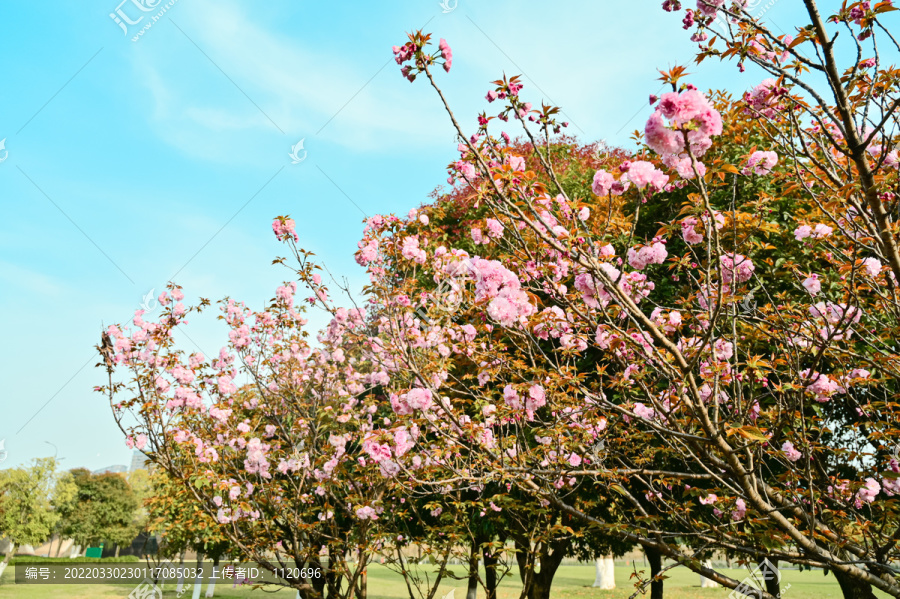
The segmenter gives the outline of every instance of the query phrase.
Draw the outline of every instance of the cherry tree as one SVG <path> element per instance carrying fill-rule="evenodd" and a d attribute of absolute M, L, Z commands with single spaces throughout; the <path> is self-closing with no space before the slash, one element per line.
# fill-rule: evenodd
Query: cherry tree
<path fill-rule="evenodd" d="M 814 3 L 806 2 L 811 23 L 794 37 L 776 36 L 738 6 L 703 2 L 684 18 L 702 43 L 714 16 L 724 11 L 731 27 L 724 52 L 704 45 L 697 56 L 747 59 L 774 74 L 739 99 L 705 94 L 685 81 L 683 68 L 663 74 L 672 91 L 651 100 L 656 108 L 643 130 L 643 147 L 612 170 L 599 169 L 591 180 L 595 198 L 571 197 L 555 172 L 548 141 L 562 127 L 554 107 L 535 108 L 521 97 L 522 83 L 515 77 L 496 81 L 486 100 L 504 102 L 497 116 L 480 115 L 474 135 L 463 131 L 431 71 L 436 64 L 449 70 L 452 57 L 445 41 L 431 54 L 428 35 L 416 34 L 394 51 L 407 79 L 425 77 L 438 93 L 459 135 L 461 156 L 449 169 L 485 209 L 484 226 L 470 229 L 475 247 L 504 241 L 511 249 L 502 263 L 417 233 L 429 214 L 371 219 L 357 257 L 371 271 L 373 292 L 388 312 L 378 324 L 401 371 L 391 379 L 394 412 L 411 420 L 442 422 L 430 430 L 450 448 L 435 463 L 455 481 L 510 481 L 559 508 L 603 528 L 613 526 L 568 504 L 562 491 L 584 477 L 623 494 L 642 518 L 619 533 L 733 589 L 740 583 L 716 572 L 677 542 L 669 523 L 674 517 L 700 546 L 726 548 L 751 561 L 769 558 L 830 569 L 848 596 L 870 596 L 872 586 L 896 597 L 900 589 L 893 573 L 897 461 L 890 457 L 897 419 L 891 391 L 896 363 L 896 233 L 892 225 L 897 181 L 895 72 L 879 64 L 875 31 L 894 43 L 880 20 L 890 4 L 854 3 L 823 22 Z M 547 184 L 489 128 L 493 120 L 518 122 L 534 147 L 534 159 L 551 184 Z M 852 31 L 855 56 L 874 53 L 839 72 L 826 22 Z M 652 235 L 636 237 L 645 213 L 674 197 L 685 204 Z M 616 466 L 591 469 L 587 450 L 600 440 L 617 445 Z M 432 318 L 427 306 L 446 300 L 439 282 L 450 277 L 454 309 Z M 652 512 L 621 481 L 626 476 L 644 486 Z M 811 69 L 825 79 L 827 95 L 819 93 Z M 459 354 L 469 357 L 470 372 L 455 368 Z M 577 365 L 590 360 L 594 373 Z M 409 273 L 397 278 L 398 263 Z"/>
<path fill-rule="evenodd" d="M 385 467 L 366 457 L 381 450 L 372 437 L 374 404 L 360 398 L 379 381 L 379 374 L 358 369 L 353 345 L 342 341 L 346 329 L 364 325 L 364 311 L 337 309 L 328 329 L 320 334 L 316 350 L 307 343 L 302 307 L 294 304 L 296 282 L 280 286 L 267 309 L 255 312 L 231 298 L 220 303 L 221 318 L 229 328 L 229 343 L 213 358 L 177 349 L 173 339 L 175 328 L 187 325 L 187 317 L 210 306 L 206 299 L 193 309 L 184 307 L 182 290 L 174 285 L 158 299 L 165 309 L 158 322 L 145 321 L 139 310 L 129 327 L 109 326 L 100 347 L 110 374 L 110 383 L 97 389 L 106 395 L 129 444 L 141 449 L 177 483 L 185 488 L 198 506 L 220 527 L 216 532 L 229 542 L 236 556 L 256 562 L 277 576 L 281 585 L 295 587 L 303 597 L 347 597 L 365 594 L 365 571 L 377 541 L 387 479 L 378 471 Z M 295 566 L 318 574 L 301 578 L 285 576 L 286 568 Z M 275 232 L 290 230 L 293 220 L 275 220 Z M 300 267 L 305 276 L 318 278 L 309 262 Z M 326 290 L 319 289 L 320 301 L 326 301 Z"/>

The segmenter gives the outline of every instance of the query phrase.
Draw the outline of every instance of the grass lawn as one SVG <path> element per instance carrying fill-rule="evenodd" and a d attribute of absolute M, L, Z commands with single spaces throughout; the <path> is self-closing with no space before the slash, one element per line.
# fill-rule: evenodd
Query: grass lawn
<path fill-rule="evenodd" d="M 23 599 L 53 599 L 57 597 L 72 599 L 127 597 L 134 587 L 121 585 L 14 585 L 11 566 L 0 580 L 0 598 Z M 594 577 L 594 565 L 581 565 L 561 566 L 554 580 L 553 597 L 563 599 L 585 598 L 608 599 L 626 599 L 633 591 L 629 578 L 631 571 L 624 567 L 616 567 L 617 590 L 603 591 L 591 588 Z M 833 576 L 826 576 L 820 571 L 802 572 L 783 570 L 782 595 L 785 599 L 821 599 L 838 598 L 842 596 Z M 725 599 L 729 593 L 724 589 L 700 589 L 699 576 L 683 568 L 669 570 L 665 595 L 667 599 L 712 598 Z M 382 566 L 374 565 L 369 568 L 368 599 L 408 599 L 404 583 L 400 577 Z M 275 595 L 282 598 L 294 597 L 293 592 L 285 590 L 274 593 L 244 588 L 233 589 L 231 585 L 217 584 L 215 596 L 225 598 L 250 597 L 261 599 Z M 501 585 L 500 599 L 517 599 L 521 588 L 518 577 L 505 578 Z M 440 588 L 438 599 L 455 589 L 454 599 L 465 599 L 465 581 L 450 580 Z M 741 580 L 747 573 L 737 570 L 727 570 L 723 572 Z M 177 597 L 173 587 L 166 586 L 165 598 Z M 180 597 L 189 599 L 193 589 L 189 589 Z"/>

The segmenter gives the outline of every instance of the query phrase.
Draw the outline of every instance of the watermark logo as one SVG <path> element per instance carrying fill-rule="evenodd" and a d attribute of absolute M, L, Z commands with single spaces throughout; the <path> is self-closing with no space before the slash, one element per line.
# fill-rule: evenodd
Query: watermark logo
<path fill-rule="evenodd" d="M 126 599 L 162 599 L 163 595 L 162 590 L 152 581 L 146 580 L 132 590 Z"/>
<path fill-rule="evenodd" d="M 590 452 L 589 451 L 593 464 L 601 464 L 606 456 L 606 449 L 605 440 L 601 439 L 595 444 L 591 447 Z"/>
<path fill-rule="evenodd" d="M 448 275 L 439 282 L 437 288 L 429 295 L 432 301 L 428 308 L 421 306 L 416 311 L 416 315 L 427 324 L 431 323 L 428 313 L 432 311 L 447 313 L 455 313 L 462 302 L 466 277 L 471 276 L 478 282 L 480 274 L 471 260 L 465 259 L 454 267 Z"/>
<path fill-rule="evenodd" d="M 779 569 L 766 558 L 759 565 L 755 567 L 745 579 L 728 595 L 728 599 L 741 599 L 745 597 L 757 598 L 761 598 L 769 581 L 773 581 L 780 585 L 782 576 Z M 781 597 L 784 591 L 788 590 L 791 585 L 787 585 L 778 596 Z"/>
<path fill-rule="evenodd" d="M 751 314 L 755 312 L 757 307 L 757 303 L 755 300 L 753 290 L 744 297 L 741 303 L 741 312 L 745 314 Z"/>
<path fill-rule="evenodd" d="M 109 15 L 112 20 L 122 29 L 124 34 L 128 36 L 128 25 L 138 25 L 144 18 L 143 14 L 131 12 L 135 14 L 141 15 L 134 20 L 124 11 L 123 6 L 130 3 L 138 10 L 144 13 L 152 11 L 159 5 L 162 0 L 123 0 Z"/>
<path fill-rule="evenodd" d="M 749 0 L 744 4 L 742 12 L 754 19 L 759 19 L 775 5 L 778 0 Z M 731 19 L 733 18 L 720 11 L 718 11 L 714 23 L 715 27 L 719 29 L 724 34 L 729 33 L 729 27 Z"/>
<path fill-rule="evenodd" d="M 442 0 L 439 3 L 443 13 L 449 13 L 456 9 L 458 5 L 458 0 Z"/>
<path fill-rule="evenodd" d="M 7 459 L 8 453 L 6 449 L 5 448 L 5 439 L 0 439 L 0 463 L 1 463 Z"/>
<path fill-rule="evenodd" d="M 145 313 L 149 313 L 153 311 L 158 307 L 158 303 L 155 296 L 155 288 L 152 288 L 145 296 L 144 294 L 140 307 Z"/>
<path fill-rule="evenodd" d="M 5 146 L 6 138 L 3 138 L 0 142 L 0 163 L 1 163 L 7 160 L 9 153 Z"/>
<path fill-rule="evenodd" d="M 298 164 L 306 159 L 308 153 L 304 148 L 304 142 L 305 138 L 303 138 L 292 147 L 289 156 L 292 160 L 292 164 Z"/>
<path fill-rule="evenodd" d="M 162 599 L 163 595 L 161 584 L 158 584 L 158 580 L 148 575 L 140 584 L 132 590 L 126 599 Z M 169 559 L 163 562 L 160 562 L 158 567 L 149 569 L 148 574 L 155 572 L 158 578 L 167 571 L 174 570 L 174 564 Z"/>
<path fill-rule="evenodd" d="M 109 16 L 122 30 L 124 35 L 134 34 L 130 41 L 135 42 L 148 30 L 175 4 L 178 0 L 169 0 L 166 4 L 162 5 L 163 0 L 122 0 Z M 140 29 L 135 32 L 132 27 L 140 25 Z M 155 15 L 146 14 L 157 10 Z"/>

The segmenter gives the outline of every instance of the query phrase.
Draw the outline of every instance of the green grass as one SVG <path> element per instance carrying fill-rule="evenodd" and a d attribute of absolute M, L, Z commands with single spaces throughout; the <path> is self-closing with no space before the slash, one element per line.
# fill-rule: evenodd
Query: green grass
<path fill-rule="evenodd" d="M 629 568 L 616 567 L 617 590 L 603 591 L 591 587 L 594 577 L 593 565 L 581 565 L 561 566 L 554 580 L 552 597 L 562 599 L 588 598 L 601 599 L 626 599 L 633 591 Z M 14 585 L 12 567 L 9 567 L 0 580 L 0 597 L 15 599 L 53 599 L 57 597 L 75 599 L 127 597 L 134 585 Z M 825 576 L 821 571 L 805 572 L 786 570 L 783 574 L 782 587 L 784 599 L 828 599 L 842 596 L 833 576 Z M 726 589 L 700 589 L 699 576 L 683 568 L 669 570 L 665 595 L 666 599 L 725 599 L 729 593 Z M 402 578 L 382 566 L 374 565 L 368 569 L 368 599 L 408 599 Z M 229 583 L 216 585 L 216 597 L 228 598 L 249 597 L 264 599 L 273 595 L 286 599 L 295 595 L 292 591 L 284 590 L 274 593 L 246 588 L 233 589 Z M 521 588 L 517 575 L 505 577 L 501 585 L 500 599 L 517 599 Z M 465 599 L 465 581 L 447 580 L 441 587 L 437 596 L 439 599 L 454 589 L 454 599 Z M 747 572 L 739 570 L 726 570 L 722 572 L 741 580 Z M 173 585 L 167 585 L 164 595 L 167 599 L 177 597 Z M 181 597 L 187 599 L 191 597 L 192 589 L 188 589 Z"/>

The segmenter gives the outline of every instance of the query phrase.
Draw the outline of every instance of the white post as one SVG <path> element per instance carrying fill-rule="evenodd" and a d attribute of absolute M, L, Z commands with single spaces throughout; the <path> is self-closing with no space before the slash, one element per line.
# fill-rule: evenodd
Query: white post
<path fill-rule="evenodd" d="M 202 588 L 202 565 L 203 557 L 201 553 L 198 553 L 197 558 L 197 570 L 198 568 L 197 576 L 195 580 L 194 587 L 192 595 L 192 599 L 200 599 L 201 592 Z"/>
<path fill-rule="evenodd" d="M 216 580 L 218 568 L 215 564 L 212 567 L 211 579 L 207 586 L 205 597 L 210 598 L 214 596 L 214 591 L 216 584 Z"/>
<path fill-rule="evenodd" d="M 596 578 L 592 586 L 596 588 L 607 590 L 615 589 L 614 570 L 614 560 L 612 556 L 597 557 L 595 561 L 596 574 Z"/>
<path fill-rule="evenodd" d="M 701 585 L 700 583 L 701 588 L 716 588 L 720 586 L 719 583 L 716 582 L 701 575 Z M 711 569 L 712 567 L 711 561 L 708 560 L 703 563 L 704 566 Z"/>

